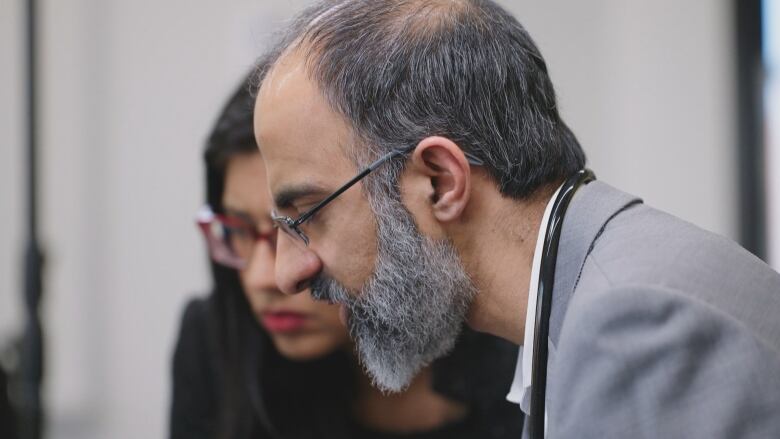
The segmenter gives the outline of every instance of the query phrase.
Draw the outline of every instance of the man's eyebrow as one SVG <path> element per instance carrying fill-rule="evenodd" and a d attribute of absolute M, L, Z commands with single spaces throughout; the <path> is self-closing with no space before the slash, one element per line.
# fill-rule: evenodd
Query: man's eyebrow
<path fill-rule="evenodd" d="M 282 209 L 291 207 L 297 200 L 308 196 L 324 194 L 326 193 L 326 189 L 318 185 L 312 184 L 301 184 L 303 185 L 298 185 L 283 187 L 274 194 L 274 203 L 277 208 Z"/>

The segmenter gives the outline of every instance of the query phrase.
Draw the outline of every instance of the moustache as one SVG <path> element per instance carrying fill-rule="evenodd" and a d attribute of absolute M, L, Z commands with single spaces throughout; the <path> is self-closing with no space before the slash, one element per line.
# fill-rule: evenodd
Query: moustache
<path fill-rule="evenodd" d="M 326 302 L 330 304 L 338 304 L 349 305 L 352 301 L 352 297 L 349 295 L 344 287 L 334 280 L 322 274 L 318 274 L 310 283 L 310 294 L 313 299 Z"/>

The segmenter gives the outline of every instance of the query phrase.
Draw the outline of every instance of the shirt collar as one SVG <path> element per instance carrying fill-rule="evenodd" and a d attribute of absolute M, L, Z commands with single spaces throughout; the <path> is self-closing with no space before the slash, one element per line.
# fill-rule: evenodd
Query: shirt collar
<path fill-rule="evenodd" d="M 554 202 L 561 188 L 560 185 L 548 202 L 540 225 L 533 258 L 528 294 L 528 304 L 526 312 L 524 342 L 519 348 L 518 357 L 514 378 L 507 396 L 507 400 L 518 404 L 526 414 L 530 414 L 530 401 L 531 373 L 533 361 L 533 346 L 537 297 L 541 262 L 546 231 Z"/>

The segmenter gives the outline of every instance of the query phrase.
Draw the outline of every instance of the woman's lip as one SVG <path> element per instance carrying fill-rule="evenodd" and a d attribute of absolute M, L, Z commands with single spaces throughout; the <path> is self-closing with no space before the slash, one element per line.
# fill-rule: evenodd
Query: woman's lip
<path fill-rule="evenodd" d="M 308 318 L 305 314 L 285 311 L 280 311 L 276 312 L 266 312 L 262 313 L 262 324 L 268 331 L 281 333 L 290 332 L 295 332 L 303 328 Z"/>

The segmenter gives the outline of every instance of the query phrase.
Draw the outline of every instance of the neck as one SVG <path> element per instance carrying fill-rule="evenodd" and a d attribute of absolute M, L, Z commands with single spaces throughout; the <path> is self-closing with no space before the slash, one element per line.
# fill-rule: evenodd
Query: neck
<path fill-rule="evenodd" d="M 432 389 L 432 374 L 429 366 L 420 372 L 410 385 L 408 389 L 400 393 L 392 394 L 384 394 L 373 386 L 368 378 L 364 373 L 360 372 L 358 379 L 358 394 L 353 407 L 353 412 L 356 418 L 363 426 L 376 430 L 401 433 L 408 433 L 435 429 L 463 418 L 467 411 L 465 406 L 445 398 L 435 393 Z"/>
<path fill-rule="evenodd" d="M 514 200 L 500 196 L 493 186 L 486 196 L 476 197 L 472 222 L 466 226 L 473 236 L 462 240 L 462 245 L 468 247 L 468 251 L 462 251 L 464 263 L 477 288 L 478 293 L 470 309 L 468 319 L 470 326 L 477 331 L 489 333 L 508 340 L 518 345 L 523 343 L 532 263 L 541 222 L 546 206 L 558 185 L 539 189 L 534 195 L 522 200 Z M 486 212 L 490 214 L 478 216 Z"/>

